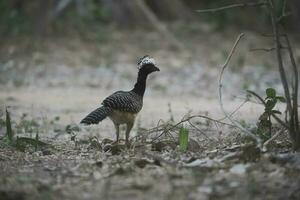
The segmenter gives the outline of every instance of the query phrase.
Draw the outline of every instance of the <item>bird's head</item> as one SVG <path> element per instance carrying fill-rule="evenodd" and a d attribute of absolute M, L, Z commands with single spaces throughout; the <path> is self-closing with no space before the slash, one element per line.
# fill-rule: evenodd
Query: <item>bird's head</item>
<path fill-rule="evenodd" d="M 147 55 L 139 59 L 138 64 L 139 73 L 140 72 L 147 74 L 149 74 L 156 71 L 160 71 L 160 69 L 156 66 L 155 61 L 154 59 Z"/>

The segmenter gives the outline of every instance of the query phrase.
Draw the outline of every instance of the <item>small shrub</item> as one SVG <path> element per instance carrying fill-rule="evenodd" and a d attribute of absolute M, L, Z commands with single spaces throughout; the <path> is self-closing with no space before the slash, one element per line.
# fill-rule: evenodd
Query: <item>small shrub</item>
<path fill-rule="evenodd" d="M 252 91 L 247 91 L 251 94 L 254 94 L 264 102 L 264 108 L 265 106 L 264 112 L 260 115 L 259 120 L 257 126 L 257 130 L 256 132 L 259 137 L 264 141 L 265 141 L 271 138 L 272 134 L 272 125 L 271 116 L 274 115 L 280 115 L 282 113 L 278 110 L 274 109 L 278 102 L 286 102 L 285 98 L 282 96 L 277 96 L 276 90 L 272 88 L 267 88 L 266 91 L 266 96 L 264 99 L 254 92 Z"/>

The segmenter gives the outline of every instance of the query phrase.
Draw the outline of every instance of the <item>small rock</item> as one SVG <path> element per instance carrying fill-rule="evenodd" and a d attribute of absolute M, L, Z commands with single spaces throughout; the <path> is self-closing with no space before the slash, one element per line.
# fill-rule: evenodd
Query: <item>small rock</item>
<path fill-rule="evenodd" d="M 152 164 L 152 162 L 146 159 L 138 159 L 140 160 L 136 160 L 134 163 L 135 165 L 141 168 L 143 168 L 148 164 Z"/>
<path fill-rule="evenodd" d="M 97 171 L 94 171 L 93 174 L 94 179 L 97 180 L 101 179 L 102 177 L 101 173 Z"/>
<path fill-rule="evenodd" d="M 197 188 L 197 190 L 199 193 L 210 194 L 214 191 L 213 190 L 212 187 L 206 186 L 201 186 Z"/>
<path fill-rule="evenodd" d="M 185 164 L 185 166 L 190 167 L 205 167 L 210 168 L 219 167 L 220 165 L 221 164 L 217 161 L 212 159 L 206 158 L 204 159 L 199 159 L 195 160 L 192 162 Z"/>
<path fill-rule="evenodd" d="M 233 166 L 229 171 L 234 174 L 241 175 L 245 174 L 247 169 L 249 166 L 248 164 L 237 164 Z"/>

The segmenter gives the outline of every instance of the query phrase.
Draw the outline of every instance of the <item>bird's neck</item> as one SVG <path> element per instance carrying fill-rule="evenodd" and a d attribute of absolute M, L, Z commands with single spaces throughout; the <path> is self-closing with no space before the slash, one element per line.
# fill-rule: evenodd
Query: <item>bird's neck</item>
<path fill-rule="evenodd" d="M 146 87 L 146 82 L 148 74 L 143 73 L 139 72 L 138 75 L 137 82 L 136 82 L 132 91 L 139 95 L 143 97 L 144 95 L 144 94 Z"/>

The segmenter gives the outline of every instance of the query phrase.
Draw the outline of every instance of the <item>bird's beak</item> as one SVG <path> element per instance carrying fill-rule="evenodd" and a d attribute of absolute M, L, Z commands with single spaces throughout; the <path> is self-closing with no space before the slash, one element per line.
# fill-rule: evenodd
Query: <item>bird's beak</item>
<path fill-rule="evenodd" d="M 155 71 L 159 71 L 161 70 L 157 67 L 155 67 Z"/>

